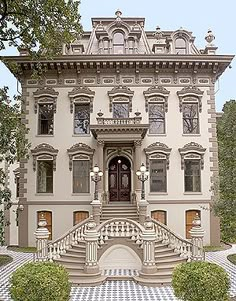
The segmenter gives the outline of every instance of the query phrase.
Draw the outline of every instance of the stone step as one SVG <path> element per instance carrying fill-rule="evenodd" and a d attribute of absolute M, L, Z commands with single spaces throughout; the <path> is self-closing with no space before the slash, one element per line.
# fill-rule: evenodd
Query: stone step
<path fill-rule="evenodd" d="M 160 253 L 165 254 L 166 253 L 170 253 L 170 252 L 174 253 L 173 249 L 165 247 L 161 248 L 157 248 L 159 247 L 155 248 L 155 254 L 159 255 L 158 254 Z M 175 254 L 177 254 L 176 252 Z"/>
<path fill-rule="evenodd" d="M 171 277 L 163 278 L 162 279 L 156 278 L 150 278 L 150 276 L 149 274 L 149 278 L 145 278 L 137 276 L 134 276 L 134 280 L 140 284 L 143 285 L 151 287 L 153 287 L 167 286 L 171 285 Z"/>
<path fill-rule="evenodd" d="M 186 258 L 179 257 L 173 258 L 169 257 L 171 258 L 163 258 L 156 260 L 155 261 L 158 267 L 159 266 L 167 266 L 174 265 L 188 261 L 186 259 Z"/>
<path fill-rule="evenodd" d="M 155 253 L 155 260 L 157 261 L 162 259 L 175 258 L 181 258 L 178 256 L 181 256 L 177 253 L 175 253 L 171 251 L 170 250 L 168 254 L 167 252 L 165 253 Z"/>
<path fill-rule="evenodd" d="M 84 249 L 78 249 L 73 248 L 69 249 L 65 252 L 68 254 L 81 256 L 85 256 L 86 252 L 86 250 Z"/>
<path fill-rule="evenodd" d="M 60 258 L 56 259 L 55 260 L 55 261 L 63 263 L 67 263 L 80 264 L 84 264 L 85 260 L 85 258 L 72 257 L 66 254 L 64 256 L 63 254 Z"/>

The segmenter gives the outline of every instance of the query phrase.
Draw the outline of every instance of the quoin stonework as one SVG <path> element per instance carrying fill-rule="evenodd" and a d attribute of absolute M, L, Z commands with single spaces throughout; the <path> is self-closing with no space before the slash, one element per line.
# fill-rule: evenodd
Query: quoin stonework
<path fill-rule="evenodd" d="M 16 171 L 18 192 L 18 224 L 12 223 L 7 230 L 9 243 L 17 243 L 21 246 L 35 246 L 35 230 L 41 220 L 46 220 L 46 227 L 50 233 L 48 240 L 53 243 L 48 251 L 50 260 L 56 260 L 68 267 L 73 282 L 84 273 L 97 275 L 98 282 L 106 279 L 99 273 L 103 269 L 127 267 L 141 271 L 136 280 L 145 284 L 147 274 L 155 274 L 159 266 L 172 265 L 184 260 L 190 260 L 191 250 L 189 231 L 196 216 L 200 219 L 205 245 L 217 245 L 220 241 L 219 221 L 210 209 L 214 198 L 212 187 L 218 176 L 218 163 L 215 100 L 215 83 L 229 65 L 233 57 L 229 55 L 218 55 L 213 33 L 209 30 L 205 36 L 205 49 L 199 49 L 194 45 L 195 38 L 190 31 L 182 28 L 168 32 L 158 26 L 154 31 L 145 31 L 145 18 L 126 17 L 118 10 L 113 18 L 92 18 L 92 31 L 86 31 L 79 35 L 75 41 L 68 45 L 63 45 L 61 55 L 50 59 L 42 59 L 40 63 L 41 76 L 38 80 L 31 77 L 33 70 L 39 66 L 22 49 L 19 56 L 5 58 L 7 62 L 15 62 L 18 66 L 17 77 L 22 84 L 23 106 L 22 120 L 29 129 L 28 138 L 31 144 L 29 158 L 21 161 Z M 69 260 L 81 252 L 80 260 Z M 19 236 L 11 239 L 10 234 L 17 231 Z M 89 175 L 96 165 L 95 174 Z M 63 255 L 58 244 L 62 245 Z"/>

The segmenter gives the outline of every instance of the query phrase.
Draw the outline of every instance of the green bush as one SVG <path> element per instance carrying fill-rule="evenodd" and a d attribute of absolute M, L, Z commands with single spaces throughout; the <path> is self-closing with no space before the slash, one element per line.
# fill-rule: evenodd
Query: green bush
<path fill-rule="evenodd" d="M 68 277 L 68 274 L 64 268 L 58 264 L 46 262 L 47 263 L 29 263 L 21 267 L 14 272 L 10 280 L 11 287 L 10 288 L 10 292 L 11 296 L 14 301 L 68 301 L 70 293 L 70 285 Z"/>
<path fill-rule="evenodd" d="M 174 291 L 175 296 L 180 299 L 184 301 L 228 301 L 229 297 L 228 292 L 230 285 L 229 277 L 223 268 L 215 264 L 207 262 L 192 262 L 188 263 L 184 263 L 179 265 L 175 268 L 173 273 L 172 284 Z"/>

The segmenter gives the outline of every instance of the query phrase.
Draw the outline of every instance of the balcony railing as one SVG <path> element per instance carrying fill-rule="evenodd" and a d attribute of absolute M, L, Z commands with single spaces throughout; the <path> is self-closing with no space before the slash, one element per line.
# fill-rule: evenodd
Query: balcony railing
<path fill-rule="evenodd" d="M 101 125 L 127 125 L 140 124 L 142 119 L 142 117 L 124 118 L 108 118 L 98 117 L 97 119 L 97 123 Z"/>

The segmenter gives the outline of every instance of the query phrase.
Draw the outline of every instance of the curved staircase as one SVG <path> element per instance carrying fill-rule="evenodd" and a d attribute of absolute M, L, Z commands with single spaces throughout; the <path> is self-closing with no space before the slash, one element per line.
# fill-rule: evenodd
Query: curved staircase
<path fill-rule="evenodd" d="M 107 279 L 112 280 L 119 280 L 130 279 L 147 286 L 157 286 L 168 285 L 171 283 L 172 273 L 176 265 L 191 260 L 193 244 L 188 241 L 183 239 L 158 221 L 154 220 L 149 220 L 149 228 L 140 224 L 136 206 L 118 205 L 113 205 L 105 205 L 102 209 L 101 222 L 98 226 L 89 218 L 76 225 L 63 236 L 52 243 L 49 243 L 47 247 L 37 252 L 37 259 L 54 261 L 64 266 L 68 272 L 71 283 L 75 285 L 88 286 L 98 285 L 102 283 Z M 115 245 L 123 245 L 127 246 L 133 250 L 141 260 L 143 268 L 139 271 L 116 271 L 99 270 L 99 261 L 102 256 L 110 247 Z M 148 271 L 149 260 L 150 260 L 153 272 Z M 148 255 L 150 243 L 152 246 L 153 253 Z M 90 257 L 95 258 L 94 263 Z M 152 234 L 152 239 L 149 238 Z"/>

